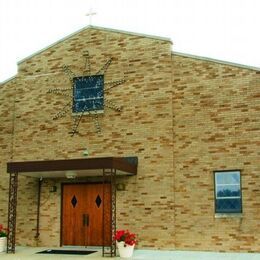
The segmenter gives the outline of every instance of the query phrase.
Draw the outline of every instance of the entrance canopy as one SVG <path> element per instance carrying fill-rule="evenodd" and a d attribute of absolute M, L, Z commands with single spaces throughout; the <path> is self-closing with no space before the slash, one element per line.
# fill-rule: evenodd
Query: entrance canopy
<path fill-rule="evenodd" d="M 125 176 L 130 175 L 136 175 L 137 171 L 138 157 L 104 157 L 100 158 L 86 158 L 78 159 L 56 160 L 33 161 L 13 162 L 7 162 L 7 173 L 19 173 L 19 175 L 23 175 L 38 178 L 64 178 L 70 176 L 78 177 L 97 176 L 102 176 L 104 169 L 116 169 L 116 175 L 121 175 Z"/>
<path fill-rule="evenodd" d="M 41 178 L 69 178 L 93 176 L 103 176 L 103 186 L 107 177 L 109 179 L 111 190 L 111 202 L 112 204 L 110 208 L 111 222 L 111 242 L 109 255 L 112 257 L 116 255 L 116 242 L 114 238 L 116 233 L 116 190 L 115 186 L 116 182 L 116 176 L 127 176 L 136 175 L 137 173 L 138 157 L 104 157 L 102 158 L 87 158 L 77 159 L 57 160 L 10 162 L 7 163 L 7 171 L 10 175 L 9 194 L 8 221 L 8 227 L 9 231 L 7 241 L 7 253 L 15 253 L 16 216 L 18 183 L 18 175 L 22 175 L 34 177 L 39 179 L 38 213 L 37 220 L 37 233 L 38 235 L 39 223 L 40 195 Z M 105 255 L 105 245 L 103 244 L 102 254 Z"/>

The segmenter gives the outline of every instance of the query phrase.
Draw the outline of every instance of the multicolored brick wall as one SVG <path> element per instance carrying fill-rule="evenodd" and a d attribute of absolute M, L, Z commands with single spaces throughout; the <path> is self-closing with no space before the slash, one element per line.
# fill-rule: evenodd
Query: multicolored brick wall
<path fill-rule="evenodd" d="M 83 158 L 83 151 L 87 148 L 91 156 L 138 156 L 139 160 L 138 176 L 119 180 L 126 183 L 126 191 L 118 192 L 117 201 L 117 227 L 122 228 L 129 228 L 134 232 L 138 233 L 140 247 L 173 247 L 172 232 L 173 226 L 168 223 L 172 221 L 173 178 L 172 173 L 173 154 L 172 143 L 172 131 L 171 42 L 130 34 L 112 32 L 105 30 L 88 29 L 82 31 L 34 56 L 30 57 L 19 64 L 18 73 L 16 79 L 15 116 L 13 140 L 13 161 L 76 158 Z M 83 56 L 86 51 L 89 51 L 91 71 L 95 74 L 111 57 L 113 59 L 105 74 L 105 82 L 116 80 L 125 79 L 124 83 L 105 93 L 107 99 L 122 107 L 122 112 L 117 112 L 106 107 L 104 114 L 99 115 L 99 122 L 102 130 L 101 134 L 97 134 L 92 116 L 84 116 L 79 126 L 79 134 L 72 137 L 68 134 L 72 127 L 73 122 L 70 111 L 65 117 L 58 120 L 53 120 L 54 115 L 62 109 L 72 98 L 48 93 L 48 89 L 59 88 L 70 88 L 71 84 L 68 76 L 64 73 L 63 66 L 67 65 L 76 75 L 81 76 L 85 68 L 85 61 Z M 17 239 L 18 244 L 25 244 L 58 246 L 60 242 L 60 180 L 56 180 L 58 191 L 55 196 L 49 193 L 49 181 L 44 180 L 40 225 L 40 237 L 35 239 L 36 230 L 37 180 L 28 177 L 27 183 L 20 187 L 18 194 Z"/>
<path fill-rule="evenodd" d="M 260 153 L 260 71 L 252 70 L 173 54 L 173 107 L 174 161 L 174 180 L 175 208 L 174 223 L 176 248 L 194 250 L 237 251 L 260 251 L 260 203 Z M 213 170 L 231 170 L 240 168 L 241 172 L 243 205 L 243 218 L 215 218 L 214 203 L 214 185 Z"/>
<path fill-rule="evenodd" d="M 6 223 L 7 215 L 8 174 L 6 172 L 6 162 L 10 161 L 82 158 L 84 149 L 89 149 L 90 157 L 113 156 L 138 156 L 139 162 L 137 176 L 117 179 L 121 183 L 125 183 L 126 190 L 117 192 L 117 227 L 130 229 L 138 234 L 139 248 L 181 249 L 231 251 L 260 251 L 258 231 L 258 204 L 260 194 L 258 189 L 259 155 L 259 75 L 256 71 L 185 57 L 172 53 L 170 41 L 161 39 L 94 28 L 81 31 L 20 63 L 17 77 L 0 87 L 1 96 L 0 113 L 3 124 L 1 130 L 2 136 L 0 192 L 0 221 Z M 40 229 L 40 236 L 36 239 L 37 199 L 38 179 L 19 176 L 17 220 L 17 244 L 37 246 L 60 246 L 60 237 L 61 183 L 65 181 L 61 179 L 43 179 L 42 186 Z M 125 79 L 124 83 L 106 92 L 106 98 L 123 108 L 121 113 L 106 107 L 104 114 L 99 114 L 99 121 L 102 131 L 98 135 L 92 116 L 84 116 L 79 126 L 79 134 L 72 137 L 67 133 L 72 129 L 73 122 L 70 111 L 65 117 L 53 121 L 53 116 L 63 108 L 66 103 L 70 101 L 70 97 L 48 93 L 48 89 L 61 88 L 69 88 L 71 84 L 68 76 L 64 73 L 63 66 L 67 64 L 77 76 L 81 76 L 86 68 L 83 54 L 89 51 L 91 71 L 95 74 L 112 56 L 113 60 L 105 74 L 105 82 L 114 80 Z M 243 200 L 243 218 L 216 219 L 214 213 L 214 199 L 213 170 L 219 170 L 239 167 L 242 172 Z M 57 192 L 51 194 L 50 189 L 54 184 L 58 187 Z"/>
<path fill-rule="evenodd" d="M 1 120 L 0 127 L 0 170 L 1 168 L 0 175 L 0 223 L 6 227 L 7 225 L 8 196 L 9 186 L 9 177 L 6 173 L 6 162 L 11 159 L 12 151 L 12 133 L 13 129 L 12 125 L 13 119 L 13 112 L 12 114 L 14 104 L 13 91 L 15 88 L 15 83 L 13 79 L 3 86 L 0 86 L 0 122 Z"/>

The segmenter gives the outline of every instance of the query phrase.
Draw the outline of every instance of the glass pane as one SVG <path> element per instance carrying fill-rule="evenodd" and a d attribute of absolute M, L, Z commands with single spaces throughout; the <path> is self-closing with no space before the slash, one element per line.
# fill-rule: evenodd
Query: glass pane
<path fill-rule="evenodd" d="M 232 171 L 228 172 L 219 172 L 215 173 L 215 176 L 216 184 L 240 184 L 240 172 L 238 171 Z"/>
<path fill-rule="evenodd" d="M 73 78 L 73 111 L 74 113 L 88 111 L 103 110 L 104 108 L 104 92 L 103 88 L 104 82 L 104 76 L 102 75 L 93 75 L 95 76 L 91 76 L 77 77 Z"/>
<path fill-rule="evenodd" d="M 84 88 L 80 88 L 82 89 L 77 89 L 76 88 L 74 97 L 75 101 L 82 100 L 89 100 L 98 98 L 102 98 L 103 94 L 103 90 L 102 92 L 99 88 L 94 89 Z"/>
<path fill-rule="evenodd" d="M 240 189 L 240 185 L 219 185 L 215 188 L 217 188 L 217 192 L 216 196 L 217 198 L 220 197 L 238 197 L 236 196 L 240 197 L 241 195 Z"/>
<path fill-rule="evenodd" d="M 242 212 L 241 199 L 217 199 L 216 202 L 216 213 L 240 213 Z"/>

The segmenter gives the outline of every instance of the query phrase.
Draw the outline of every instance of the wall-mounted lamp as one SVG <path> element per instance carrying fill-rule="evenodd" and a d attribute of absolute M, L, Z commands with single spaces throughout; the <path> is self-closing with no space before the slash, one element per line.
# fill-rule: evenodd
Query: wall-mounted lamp
<path fill-rule="evenodd" d="M 89 157 L 89 153 L 88 149 L 85 149 L 83 152 L 83 156 L 87 157 L 88 155 Z"/>
<path fill-rule="evenodd" d="M 116 184 L 116 190 L 119 191 L 125 191 L 125 189 L 126 187 L 124 183 L 120 183 Z"/>
<path fill-rule="evenodd" d="M 74 172 L 70 171 L 65 173 L 66 178 L 71 179 L 75 179 L 77 176 L 78 175 Z"/>
<path fill-rule="evenodd" d="M 56 187 L 55 185 L 51 187 L 49 191 L 52 192 L 56 192 L 57 190 L 57 185 Z"/>

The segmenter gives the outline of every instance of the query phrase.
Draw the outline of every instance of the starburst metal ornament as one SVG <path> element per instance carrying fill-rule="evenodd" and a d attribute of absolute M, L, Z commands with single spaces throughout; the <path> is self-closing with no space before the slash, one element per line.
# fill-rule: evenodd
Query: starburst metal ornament
<path fill-rule="evenodd" d="M 66 76 L 69 78 L 71 85 L 69 88 L 57 88 L 49 89 L 48 92 L 49 93 L 55 94 L 70 98 L 70 99 L 53 117 L 53 121 L 64 117 L 72 110 L 73 123 L 71 131 L 69 133 L 73 136 L 79 133 L 78 129 L 83 116 L 90 116 L 94 122 L 95 127 L 97 133 L 101 133 L 101 129 L 100 124 L 98 119 L 98 115 L 104 111 L 104 106 L 119 112 L 122 110 L 122 107 L 117 105 L 113 102 L 105 97 L 105 93 L 108 93 L 111 89 L 120 85 L 124 83 L 126 79 L 122 79 L 113 81 L 105 82 L 105 74 L 109 67 L 112 62 L 112 58 L 109 58 L 107 61 L 96 73 L 92 74 L 91 71 L 90 57 L 88 51 L 83 54 L 85 62 L 85 67 L 82 75 L 78 76 L 70 69 L 68 65 L 63 65 L 63 70 Z"/>

